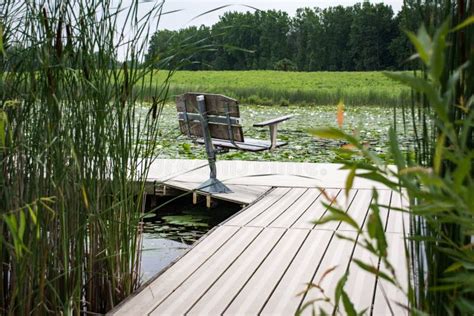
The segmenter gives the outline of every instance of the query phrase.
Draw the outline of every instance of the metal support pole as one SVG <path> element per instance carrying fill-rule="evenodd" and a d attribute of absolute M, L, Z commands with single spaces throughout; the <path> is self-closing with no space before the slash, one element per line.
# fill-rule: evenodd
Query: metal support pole
<path fill-rule="evenodd" d="M 213 145 L 208 123 L 207 112 L 204 95 L 200 95 L 196 97 L 198 108 L 201 116 L 201 120 L 202 132 L 209 164 L 210 170 L 210 178 L 205 182 L 200 185 L 198 189 L 201 191 L 212 193 L 231 193 L 232 191 L 220 181 L 217 179 L 216 160 L 216 151 Z"/>

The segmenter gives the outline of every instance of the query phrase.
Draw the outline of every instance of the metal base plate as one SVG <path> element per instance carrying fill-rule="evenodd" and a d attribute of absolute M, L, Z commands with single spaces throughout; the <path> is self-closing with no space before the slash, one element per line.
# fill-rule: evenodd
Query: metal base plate
<path fill-rule="evenodd" d="M 232 193 L 232 191 L 220 181 L 219 180 L 214 178 L 209 179 L 203 183 L 197 188 L 199 191 L 211 193 Z"/>

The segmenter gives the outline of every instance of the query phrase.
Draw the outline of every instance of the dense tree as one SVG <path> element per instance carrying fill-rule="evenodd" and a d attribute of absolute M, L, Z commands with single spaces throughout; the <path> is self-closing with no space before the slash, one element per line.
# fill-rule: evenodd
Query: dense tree
<path fill-rule="evenodd" d="M 372 4 L 367 1 L 362 4 L 356 4 L 353 8 L 353 19 L 352 21 L 349 42 L 352 58 L 355 70 L 378 70 L 385 69 L 394 65 L 392 56 L 389 50 L 389 46 L 391 42 L 396 36 L 396 26 L 391 7 L 381 4 Z"/>
<path fill-rule="evenodd" d="M 414 61 L 410 61 L 410 57 L 413 53 L 413 47 L 405 33 L 406 31 L 417 32 L 418 29 L 423 22 L 422 12 L 425 12 L 424 5 L 420 4 L 419 1 L 413 0 L 405 0 L 405 4 L 401 10 L 397 15 L 395 19 L 398 29 L 398 33 L 391 43 L 389 48 L 392 55 L 394 57 L 395 65 L 398 69 L 411 69 L 419 65 Z"/>
<path fill-rule="evenodd" d="M 414 66 L 406 61 L 413 51 L 402 30 L 415 30 L 422 19 L 418 18 L 420 10 L 417 0 L 406 0 L 403 8 L 395 17 L 392 8 L 384 4 L 359 3 L 351 7 L 336 6 L 322 10 L 318 8 L 300 8 L 292 19 L 285 12 L 272 10 L 241 13 L 237 12 L 225 12 L 218 22 L 211 27 L 190 27 L 176 31 L 162 30 L 154 34 L 150 42 L 147 61 L 162 67 L 167 65 L 178 66 L 183 69 L 197 70 L 204 69 L 227 70 L 278 69 L 287 64 L 289 70 L 295 68 L 300 71 L 336 71 L 396 69 L 408 69 Z"/>

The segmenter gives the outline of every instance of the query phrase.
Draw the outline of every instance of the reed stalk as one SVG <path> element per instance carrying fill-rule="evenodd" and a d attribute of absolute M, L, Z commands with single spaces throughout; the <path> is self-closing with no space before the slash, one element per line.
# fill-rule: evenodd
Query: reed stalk
<path fill-rule="evenodd" d="M 140 230 L 145 181 L 151 161 L 146 155 L 153 152 L 157 144 L 160 110 L 166 98 L 167 84 L 150 88 L 149 79 L 156 70 L 138 66 L 144 59 L 149 34 L 155 30 L 154 21 L 161 15 L 163 3 L 147 4 L 147 10 L 139 10 L 139 1 L 76 0 L 70 1 L 21 1 L 5 0 L 0 6 L 0 173 L 0 254 L 2 261 L 0 280 L 0 314 L 60 314 L 105 313 L 136 289 L 140 281 Z M 145 89 L 154 93 L 150 109 L 143 109 L 139 92 Z"/>

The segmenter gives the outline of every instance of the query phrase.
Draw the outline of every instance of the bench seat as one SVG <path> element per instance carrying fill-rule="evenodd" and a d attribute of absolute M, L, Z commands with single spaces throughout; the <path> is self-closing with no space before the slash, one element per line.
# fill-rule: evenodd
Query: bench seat
<path fill-rule="evenodd" d="M 234 142 L 237 146 L 237 147 L 229 140 L 218 139 L 212 138 L 212 142 L 215 147 L 225 148 L 230 149 L 239 149 L 247 151 L 256 152 L 267 150 L 271 149 L 271 141 L 262 140 L 249 138 L 245 138 L 245 142 Z M 280 147 L 288 144 L 282 141 L 277 141 L 276 147 Z M 204 139 L 200 138 L 196 139 L 196 141 L 201 144 L 204 144 Z"/>

